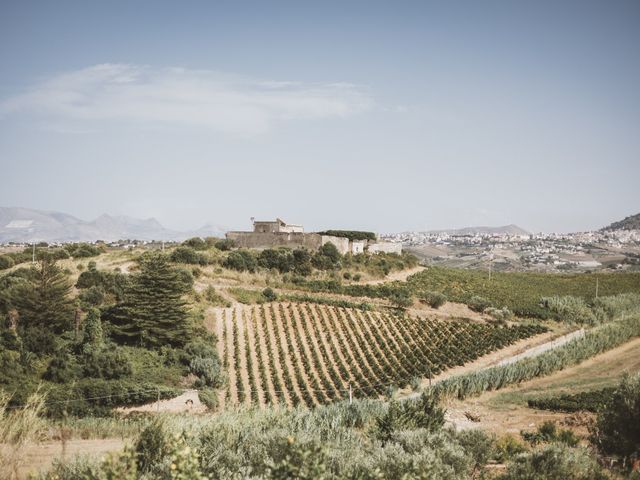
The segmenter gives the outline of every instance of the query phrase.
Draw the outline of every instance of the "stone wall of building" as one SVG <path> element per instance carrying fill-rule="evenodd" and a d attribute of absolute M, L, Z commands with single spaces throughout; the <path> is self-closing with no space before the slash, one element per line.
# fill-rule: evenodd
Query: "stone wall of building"
<path fill-rule="evenodd" d="M 247 248 L 272 248 L 281 246 L 292 248 L 304 248 L 315 251 L 322 245 L 323 239 L 321 235 L 310 233 L 285 233 L 267 232 L 263 233 L 259 232 L 226 232 L 226 238 L 234 241 L 238 247 Z"/>
<path fill-rule="evenodd" d="M 350 252 L 350 247 L 349 243 L 350 243 L 348 238 L 338 237 L 325 235 L 321 235 L 321 246 L 327 243 L 331 243 L 335 245 L 340 254 L 345 254 Z"/>
<path fill-rule="evenodd" d="M 386 242 L 379 242 L 377 243 L 369 243 L 368 248 L 369 253 L 380 253 L 380 252 L 402 254 L 402 243 Z"/>
<path fill-rule="evenodd" d="M 341 254 L 352 253 L 362 253 L 365 243 L 361 241 L 350 242 L 348 238 L 338 237 L 313 233 L 307 233 L 259 232 L 245 232 L 238 231 L 225 233 L 227 238 L 234 241 L 238 247 L 245 248 L 261 249 L 268 248 L 286 247 L 294 249 L 299 248 L 304 248 L 312 251 L 316 251 L 323 245 L 327 243 L 332 243 Z M 384 252 L 391 253 L 402 253 L 402 245 L 399 243 L 377 242 L 379 243 L 369 243 L 367 248 L 370 253 Z"/>

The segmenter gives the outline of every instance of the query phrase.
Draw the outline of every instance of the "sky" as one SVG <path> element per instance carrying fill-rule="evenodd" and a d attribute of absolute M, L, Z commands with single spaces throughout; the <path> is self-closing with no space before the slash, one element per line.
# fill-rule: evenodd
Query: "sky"
<path fill-rule="evenodd" d="M 62 211 L 89 221 L 103 213 L 156 218 L 168 228 L 188 230 L 210 223 L 230 229 L 249 229 L 251 217 L 301 223 L 308 230 L 342 228 L 391 232 L 514 223 L 530 231 L 581 231 L 600 227 L 640 211 L 640 11 L 639 1 L 464 1 L 446 2 L 306 1 L 50 2 L 1 0 L 0 13 L 0 205 Z"/>

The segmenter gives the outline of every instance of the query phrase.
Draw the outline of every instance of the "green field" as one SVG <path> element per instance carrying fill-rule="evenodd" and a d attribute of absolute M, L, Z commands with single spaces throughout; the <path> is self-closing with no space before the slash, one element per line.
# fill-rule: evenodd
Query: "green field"
<path fill-rule="evenodd" d="M 496 307 L 507 307 L 519 316 L 527 316 L 545 318 L 549 315 L 549 311 L 540 306 L 541 297 L 570 295 L 590 300 L 596 297 L 596 288 L 600 297 L 622 293 L 640 293 L 640 273 L 631 272 L 565 274 L 558 274 L 519 272 L 493 272 L 490 280 L 488 271 L 466 270 L 438 267 L 431 267 L 408 278 L 408 284 L 415 295 L 428 291 L 437 291 L 445 294 L 450 301 L 468 303 L 473 296 L 480 296 L 486 298 Z"/>

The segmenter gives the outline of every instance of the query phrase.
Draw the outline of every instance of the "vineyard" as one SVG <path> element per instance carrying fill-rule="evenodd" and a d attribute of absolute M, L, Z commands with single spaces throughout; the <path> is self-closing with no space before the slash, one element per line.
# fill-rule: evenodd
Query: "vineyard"
<path fill-rule="evenodd" d="M 306 303 L 272 303 L 253 306 L 243 306 L 231 309 L 221 309 L 216 321 L 219 354 L 228 378 L 226 390 L 220 395 L 221 407 L 241 404 L 294 406 L 303 405 L 310 407 L 348 398 L 351 391 L 354 398 L 374 398 L 386 394 L 390 388 L 405 387 L 414 379 L 426 378 L 454 366 L 463 364 L 519 340 L 543 332 L 545 327 L 530 325 L 504 326 L 476 323 L 413 318 L 381 312 Z"/>

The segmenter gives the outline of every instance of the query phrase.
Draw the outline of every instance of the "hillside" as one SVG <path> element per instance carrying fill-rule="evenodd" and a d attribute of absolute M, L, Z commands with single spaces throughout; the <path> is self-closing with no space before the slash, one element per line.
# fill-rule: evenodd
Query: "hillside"
<path fill-rule="evenodd" d="M 614 222 L 608 226 L 603 228 L 602 231 L 619 230 L 640 230 L 640 213 L 633 215 L 629 216 L 620 221 Z"/>
<path fill-rule="evenodd" d="M 16 207 L 10 208 L 0 206 L 0 243 L 16 242 L 20 243 L 41 242 L 70 242 L 103 240 L 112 241 L 123 239 L 152 240 L 182 240 L 194 236 L 222 236 L 224 229 L 213 225 L 205 225 L 199 230 L 187 232 L 181 232 L 165 228 L 155 218 L 139 219 L 127 216 L 112 216 L 104 214 L 92 221 L 85 221 L 65 213 Z"/>

